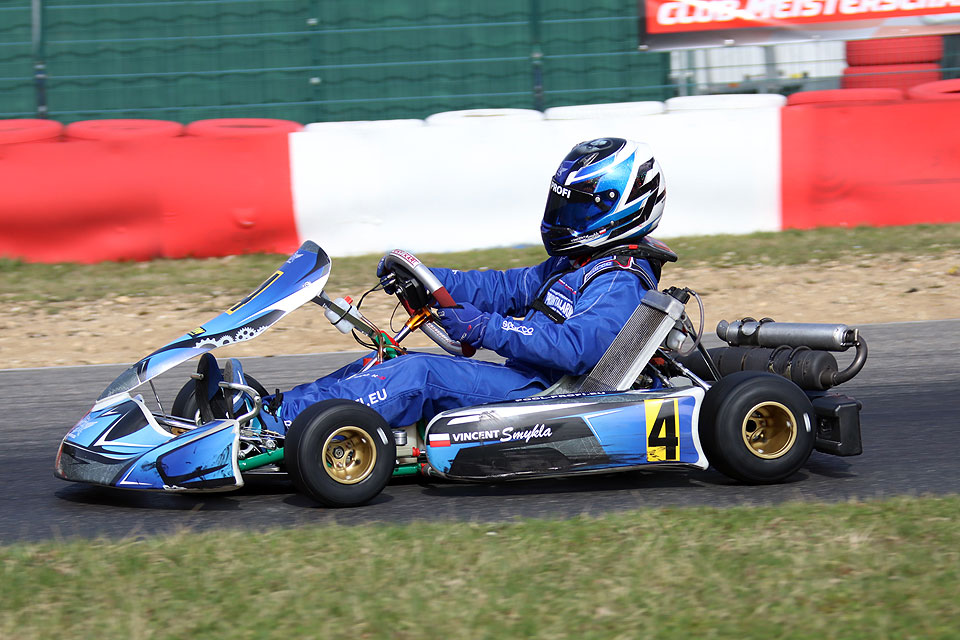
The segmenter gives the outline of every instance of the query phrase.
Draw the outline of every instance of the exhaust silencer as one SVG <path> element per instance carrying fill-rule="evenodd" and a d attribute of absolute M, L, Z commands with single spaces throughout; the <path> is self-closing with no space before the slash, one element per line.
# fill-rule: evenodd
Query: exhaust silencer
<path fill-rule="evenodd" d="M 717 336 L 732 346 L 756 346 L 773 348 L 778 346 L 801 347 L 831 351 L 844 351 L 858 343 L 859 339 L 858 330 L 841 324 L 787 323 L 765 320 L 757 321 L 750 318 L 729 323 L 724 320 L 720 321 L 716 330 Z"/>
<path fill-rule="evenodd" d="M 721 320 L 717 327 L 717 335 L 731 346 L 710 352 L 718 363 L 722 375 L 739 370 L 765 370 L 791 379 L 802 388 L 823 390 L 850 380 L 863 368 L 867 357 L 867 346 L 857 329 L 840 324 L 782 323 L 767 319 L 758 321 L 749 318 L 730 323 Z M 856 346 L 854 360 L 844 369 L 839 371 L 835 359 L 825 351 L 841 352 Z"/>

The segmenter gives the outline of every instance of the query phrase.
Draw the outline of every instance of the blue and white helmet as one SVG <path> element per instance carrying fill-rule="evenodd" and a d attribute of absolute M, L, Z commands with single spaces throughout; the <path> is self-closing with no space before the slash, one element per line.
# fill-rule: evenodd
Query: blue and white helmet
<path fill-rule="evenodd" d="M 553 256 L 594 253 L 598 248 L 621 244 L 628 239 L 637 239 L 651 232 L 659 223 L 665 203 L 665 185 L 661 169 L 648 145 L 619 138 L 602 138 L 577 144 L 564 159 L 552 179 L 541 227 L 541 234 L 546 251 Z"/>

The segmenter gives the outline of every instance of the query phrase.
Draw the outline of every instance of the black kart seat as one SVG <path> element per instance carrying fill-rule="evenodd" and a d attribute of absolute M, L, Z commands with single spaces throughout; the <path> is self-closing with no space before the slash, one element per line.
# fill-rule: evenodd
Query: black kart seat
<path fill-rule="evenodd" d="M 218 363 L 213 355 L 208 352 L 202 355 L 199 362 L 197 371 L 198 377 L 195 381 L 195 397 L 202 422 L 206 423 L 214 420 L 232 417 L 229 405 L 219 384 L 224 379 Z"/>
<path fill-rule="evenodd" d="M 670 295 L 653 290 L 648 290 L 642 300 L 598 362 L 588 374 L 580 376 L 565 376 L 552 386 L 537 395 L 556 395 L 568 393 L 585 393 L 599 391 L 623 391 L 631 388 L 651 358 L 683 314 L 684 306 L 680 301 Z"/>

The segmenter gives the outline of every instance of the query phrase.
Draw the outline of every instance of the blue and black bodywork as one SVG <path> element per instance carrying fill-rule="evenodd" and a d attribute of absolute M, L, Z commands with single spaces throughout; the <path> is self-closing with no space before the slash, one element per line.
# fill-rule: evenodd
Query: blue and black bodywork
<path fill-rule="evenodd" d="M 698 435 L 698 416 L 704 393 L 699 387 L 688 387 L 681 390 L 602 392 L 535 397 L 445 412 L 431 422 L 426 432 L 428 460 L 435 472 L 450 479 L 469 480 L 512 479 L 569 475 L 574 473 L 618 471 L 648 466 L 684 466 L 703 469 L 708 466 Z"/>
<path fill-rule="evenodd" d="M 140 396 L 128 397 L 98 403 L 64 438 L 56 462 L 56 475 L 64 479 L 127 489 L 158 490 L 224 491 L 243 486 L 238 461 L 239 427 L 236 420 L 217 420 L 173 435 L 168 418 L 166 429 L 149 410 Z"/>
<path fill-rule="evenodd" d="M 330 273 L 330 258 L 317 244 L 308 241 L 259 287 L 223 313 L 145 357 L 127 369 L 106 388 L 90 411 L 64 438 L 56 459 L 55 474 L 62 479 L 128 489 L 186 491 L 225 491 L 243 486 L 239 456 L 240 422 L 235 418 L 210 421 L 200 425 L 180 417 L 151 412 L 140 395 L 130 395 L 132 390 L 179 364 L 215 348 L 253 339 L 291 311 L 312 300 L 321 293 Z"/>

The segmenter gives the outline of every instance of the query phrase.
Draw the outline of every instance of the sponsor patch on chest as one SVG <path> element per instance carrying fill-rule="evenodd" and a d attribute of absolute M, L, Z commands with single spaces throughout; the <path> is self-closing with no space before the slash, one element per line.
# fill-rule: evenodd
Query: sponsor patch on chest
<path fill-rule="evenodd" d="M 549 290 L 544 298 L 544 304 L 563 316 L 564 318 L 568 318 L 573 315 L 574 307 L 573 299 L 561 291 L 557 291 L 556 285 Z"/>

